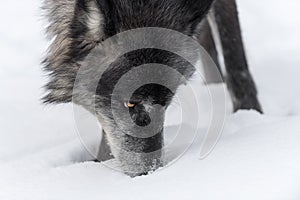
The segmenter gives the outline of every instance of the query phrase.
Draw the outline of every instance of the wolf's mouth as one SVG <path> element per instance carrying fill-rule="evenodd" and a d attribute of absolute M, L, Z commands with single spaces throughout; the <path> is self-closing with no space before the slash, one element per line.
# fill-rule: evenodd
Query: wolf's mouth
<path fill-rule="evenodd" d="M 128 135 L 123 136 L 122 139 L 123 141 L 119 147 L 111 146 L 112 153 L 116 159 L 120 164 L 121 170 L 125 173 L 133 177 L 136 176 L 148 174 L 148 172 L 154 171 L 159 168 L 163 166 L 163 148 L 164 144 L 163 135 L 163 128 L 160 132 L 155 135 L 148 138 L 139 138 Z"/>

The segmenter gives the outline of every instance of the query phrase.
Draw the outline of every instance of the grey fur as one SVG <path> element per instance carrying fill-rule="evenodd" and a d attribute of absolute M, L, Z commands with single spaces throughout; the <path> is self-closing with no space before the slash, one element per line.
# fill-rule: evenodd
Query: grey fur
<path fill-rule="evenodd" d="M 94 48 L 103 38 L 103 32 L 100 27 L 104 24 L 102 15 L 100 11 L 97 7 L 95 1 L 91 0 L 88 0 L 89 10 L 86 14 L 87 15 L 79 16 L 79 20 L 90 25 L 90 30 L 86 33 L 78 38 L 73 38 L 71 30 L 72 24 L 76 16 L 75 17 L 76 0 L 45 0 L 42 8 L 45 12 L 48 21 L 47 34 L 48 38 L 52 40 L 52 42 L 47 52 L 46 59 L 44 60 L 45 70 L 50 74 L 50 82 L 45 86 L 48 90 L 48 95 L 44 97 L 44 102 L 57 103 L 71 102 L 72 98 L 72 92 L 75 78 L 80 65 L 77 59 L 72 56 L 72 48 L 74 48 L 74 43 L 77 43 L 76 48 L 80 48 L 82 52 L 84 52 Z M 95 23 L 97 15 L 98 17 L 98 23 Z M 95 30 L 95 26 L 99 26 L 97 31 Z"/>
<path fill-rule="evenodd" d="M 140 100 L 133 109 L 129 109 L 136 124 L 147 127 L 148 117 L 152 111 L 160 123 L 156 126 L 161 129 L 155 136 L 143 139 L 130 136 L 129 125 L 125 120 L 121 120 L 121 126 L 117 125 L 111 113 L 112 95 L 112 89 L 118 78 L 134 67 L 148 63 L 161 63 L 172 66 L 188 79 L 194 71 L 188 64 L 170 53 L 156 50 L 142 50 L 121 56 L 116 60 L 103 78 L 101 85 L 93 75 L 97 73 L 89 69 L 90 65 L 104 64 L 109 63 L 115 53 L 115 49 L 101 49 L 102 41 L 121 32 L 137 28 L 148 27 L 158 27 L 175 30 L 189 36 L 197 38 L 204 46 L 216 63 L 219 65 L 218 52 L 209 27 L 207 21 L 203 21 L 209 10 L 213 7 L 225 61 L 227 73 L 226 80 L 232 97 L 235 110 L 242 109 L 255 109 L 260 112 L 262 111 L 256 96 L 257 94 L 254 82 L 248 69 L 241 36 L 235 0 L 44 0 L 43 8 L 46 13 L 49 25 L 47 29 L 48 38 L 52 41 L 43 64 L 50 77 L 49 83 L 46 85 L 47 93 L 43 100 L 48 103 L 67 103 L 73 101 L 82 106 L 97 116 L 106 134 L 106 138 L 114 156 L 123 164 L 124 171 L 129 170 L 136 171 L 132 175 L 138 175 L 140 171 L 145 173 L 160 166 L 163 142 L 162 132 L 165 111 L 170 103 L 174 94 L 160 86 L 150 84 L 140 89 L 134 97 Z M 84 72 L 89 83 L 84 82 L 85 85 L 97 85 L 97 91 L 91 90 L 87 87 L 83 90 L 74 91 L 74 84 L 79 71 L 83 66 L 87 67 Z M 182 83 L 167 73 L 160 73 L 157 69 L 157 76 L 172 83 L 175 89 Z M 144 153 L 151 150 L 157 152 L 148 157 Z M 160 104 L 164 111 L 158 108 L 153 104 Z M 92 107 L 94 99 L 96 103 L 96 110 Z M 123 102 L 118 109 L 124 109 Z M 153 40 L 163 43 L 155 38 Z M 89 54 L 91 59 L 86 59 Z M 136 153 L 128 154 L 127 151 Z"/>

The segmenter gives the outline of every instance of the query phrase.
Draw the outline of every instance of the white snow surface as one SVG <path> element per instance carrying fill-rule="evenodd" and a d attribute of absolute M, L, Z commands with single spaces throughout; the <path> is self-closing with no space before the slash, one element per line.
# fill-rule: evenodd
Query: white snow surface
<path fill-rule="evenodd" d="M 149 199 L 222 200 L 226 199 L 235 200 L 300 200 L 300 82 L 299 77 L 300 51 L 299 0 L 288 0 L 284 1 L 274 0 L 253 1 L 249 0 L 238 1 L 244 38 L 250 67 L 257 84 L 259 95 L 265 114 L 261 115 L 254 111 L 240 111 L 236 114 L 231 113 L 230 100 L 227 94 L 228 113 L 223 133 L 217 145 L 210 155 L 203 160 L 199 160 L 201 140 L 201 136 L 195 140 L 187 152 L 173 164 L 150 175 L 134 178 L 130 178 L 101 164 L 87 161 L 91 158 L 81 143 L 76 131 L 72 109 L 72 105 L 44 106 L 39 100 L 43 93 L 42 87 L 47 79 L 41 69 L 40 62 L 48 44 L 44 38 L 39 0 L 25 0 L 21 1 L 1 1 L 0 24 L 0 53 L 1 57 L 0 78 L 0 111 L 0 200 L 17 200 L 116 199 Z M 170 112 L 167 126 L 176 125 L 176 109 Z M 221 86 L 211 86 L 211 90 L 219 90 Z M 194 87 L 204 87 L 195 80 Z M 201 118 L 205 122 L 205 113 Z M 202 101 L 203 107 L 208 102 Z"/>

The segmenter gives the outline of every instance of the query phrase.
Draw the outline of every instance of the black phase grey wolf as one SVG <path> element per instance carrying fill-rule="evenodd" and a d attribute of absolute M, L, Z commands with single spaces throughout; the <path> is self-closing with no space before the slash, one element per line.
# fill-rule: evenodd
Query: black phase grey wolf
<path fill-rule="evenodd" d="M 49 24 L 47 31 L 52 42 L 43 64 L 50 77 L 49 82 L 46 87 L 48 93 L 44 98 L 45 103 L 65 103 L 72 102 L 74 95 L 73 89 L 78 71 L 85 61 L 86 57 L 96 48 L 101 48 L 101 44 L 107 39 L 125 31 L 148 27 L 158 27 L 179 32 L 195 39 L 203 46 L 217 65 L 218 67 L 220 63 L 219 55 L 223 56 L 227 72 L 223 76 L 226 82 L 232 98 L 234 111 L 241 109 L 252 109 L 262 112 L 257 96 L 255 84 L 249 71 L 243 45 L 238 17 L 237 6 L 235 0 L 45 0 L 43 7 L 46 11 Z M 94 95 L 96 107 L 95 113 L 103 128 L 103 138 L 98 159 L 102 161 L 109 159 L 112 154 L 122 165 L 125 172 L 129 166 L 138 170 L 128 174 L 133 176 L 144 174 L 161 166 L 161 150 L 163 146 L 163 128 L 165 112 L 174 97 L 174 91 L 180 84 L 173 75 L 157 68 L 151 75 L 168 81 L 174 90 L 162 85 L 154 83 L 145 84 L 133 91 L 129 98 L 112 99 L 112 94 L 119 79 L 128 72 L 137 67 L 150 63 L 168 65 L 187 77 L 191 76 L 194 72 L 187 62 L 170 52 L 153 48 L 143 48 L 122 55 L 108 66 L 98 66 L 107 67 L 97 84 L 97 88 Z M 156 133 L 148 137 L 135 137 L 132 133 L 132 127 L 145 127 L 153 122 Z M 122 112 L 129 112 L 129 117 L 135 126 L 128 123 L 127 116 L 121 117 L 117 125 L 112 112 L 112 103 L 116 110 Z M 89 97 L 83 90 L 75 102 L 88 110 L 92 110 L 87 102 Z M 97 65 L 97 55 L 94 51 L 94 60 L 86 61 L 92 65 Z M 216 35 L 219 35 L 220 50 L 216 48 Z M 141 79 L 146 78 L 142 76 L 130 77 L 134 79 Z M 151 156 L 143 156 L 143 154 L 151 153 Z M 110 56 L 110 51 L 104 55 Z M 209 70 L 205 72 L 209 76 Z"/>

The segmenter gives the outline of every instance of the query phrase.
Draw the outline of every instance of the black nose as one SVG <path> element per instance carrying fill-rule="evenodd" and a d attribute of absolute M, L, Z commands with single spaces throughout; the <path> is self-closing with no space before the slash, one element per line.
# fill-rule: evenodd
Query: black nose
<path fill-rule="evenodd" d="M 143 105 L 137 105 L 137 106 L 129 111 L 132 119 L 136 124 L 137 125 L 143 127 L 147 126 L 151 123 L 151 119 L 148 112 L 145 109 Z"/>
<path fill-rule="evenodd" d="M 135 123 L 139 126 L 143 127 L 148 126 L 151 122 L 151 120 L 149 114 L 146 112 L 140 112 L 137 117 L 135 121 Z"/>

